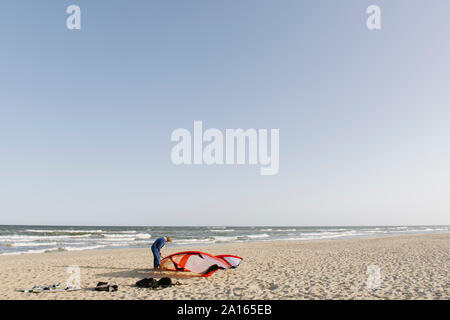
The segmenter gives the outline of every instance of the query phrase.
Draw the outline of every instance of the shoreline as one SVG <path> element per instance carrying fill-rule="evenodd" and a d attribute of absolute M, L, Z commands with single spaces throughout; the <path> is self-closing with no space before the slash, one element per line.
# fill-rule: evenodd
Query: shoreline
<path fill-rule="evenodd" d="M 194 247 L 211 247 L 224 245 L 245 244 L 262 244 L 283 242 L 288 243 L 300 243 L 322 241 L 338 241 L 347 240 L 370 239 L 378 239 L 394 237 L 419 236 L 450 234 L 450 232 L 446 231 L 442 232 L 438 231 L 433 231 L 435 232 L 421 233 L 393 234 L 385 235 L 383 234 L 377 235 L 345 236 L 338 238 L 311 239 L 297 240 L 276 239 L 266 240 L 236 241 L 209 243 L 198 243 L 175 245 L 171 244 L 170 247 L 175 250 L 179 248 Z M 60 254 L 66 252 L 72 253 L 81 252 L 94 252 L 114 250 L 133 250 L 146 249 L 151 247 L 152 242 L 150 240 L 147 247 L 128 247 L 124 246 L 122 247 L 100 248 L 77 250 L 50 250 L 46 252 L 29 252 L 3 253 L 0 254 L 0 259 L 3 257 L 13 257 L 33 255 L 37 255 Z"/>
<path fill-rule="evenodd" d="M 82 251 L 70 251 L 0 256 L 1 299 L 190 299 L 401 299 L 450 299 L 450 290 L 448 284 L 450 265 L 450 233 L 377 236 L 363 238 L 286 241 L 281 240 L 238 243 L 229 243 L 189 246 L 190 250 L 204 251 L 213 254 L 234 254 L 245 258 L 240 267 L 227 271 L 218 271 L 210 277 L 190 277 L 185 274 L 169 272 L 156 272 L 151 270 L 153 258 L 148 248 L 99 249 Z M 23 293 L 14 291 L 20 288 L 30 288 L 37 284 L 44 286 L 59 282 L 64 284 L 69 276 L 67 268 L 74 265 L 80 267 L 82 291 L 58 293 Z M 186 285 L 153 291 L 134 287 L 135 282 L 146 277 L 170 276 Z M 368 268 L 371 264 L 379 266 L 381 286 L 371 291 L 367 287 Z M 119 291 L 113 293 L 92 291 L 98 281 L 104 281 L 119 285 Z M 163 248 L 163 256 L 179 251 L 180 247 Z"/>

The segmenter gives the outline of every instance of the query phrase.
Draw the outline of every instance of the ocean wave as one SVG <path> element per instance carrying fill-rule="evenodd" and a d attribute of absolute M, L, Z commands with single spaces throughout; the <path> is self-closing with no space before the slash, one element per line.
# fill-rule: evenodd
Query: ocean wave
<path fill-rule="evenodd" d="M 88 235 L 70 235 L 64 236 L 60 235 L 56 236 L 57 235 L 45 236 L 39 236 L 19 235 L 9 235 L 5 236 L 0 236 L 0 241 L 12 242 L 27 241 L 52 240 L 50 239 L 62 239 L 83 238 L 87 238 L 90 236 Z"/>
<path fill-rule="evenodd" d="M 90 233 L 103 233 L 107 231 L 101 230 L 83 230 L 63 229 L 48 229 L 50 230 L 42 229 L 28 229 L 24 231 L 26 232 L 33 233 L 81 233 L 85 234 Z"/>
<path fill-rule="evenodd" d="M 62 249 L 68 251 L 75 251 L 90 250 L 94 249 L 103 248 L 107 246 L 105 245 L 92 245 L 92 246 L 74 247 L 67 246 L 67 247 L 58 248 L 58 249 Z"/>
<path fill-rule="evenodd" d="M 109 231 L 107 232 L 115 233 L 130 234 L 134 234 L 138 232 L 135 230 L 127 230 L 125 231 Z"/>
<path fill-rule="evenodd" d="M 371 233 L 387 233 L 390 231 L 380 230 L 365 230 L 362 232 Z"/>
<path fill-rule="evenodd" d="M 427 234 L 435 232 L 445 232 L 450 230 L 450 226 L 383 226 L 371 227 L 367 226 L 359 227 L 283 227 L 271 226 L 249 227 L 221 227 L 210 226 L 206 227 L 152 227 L 152 234 L 172 234 L 176 236 L 171 246 L 187 246 L 206 245 L 216 243 L 230 243 L 261 242 L 281 240 L 321 240 L 360 237 L 371 237 L 389 235 L 416 234 Z M 36 253 L 64 251 L 78 251 L 105 248 L 139 247 L 148 248 L 152 240 L 152 236 L 149 232 L 150 228 L 144 227 L 133 229 L 133 227 L 94 227 L 90 230 L 81 230 L 75 227 L 65 227 L 58 229 L 51 229 L 45 226 L 37 228 L 30 226 L 19 227 L 7 226 L 0 229 L 0 254 L 13 254 Z"/>
<path fill-rule="evenodd" d="M 137 234 L 103 234 L 103 239 L 108 239 L 108 241 L 120 241 L 125 239 L 130 241 L 133 240 L 137 239 L 139 240 L 146 239 L 150 239 L 151 237 L 151 235 L 146 233 L 141 233 Z"/>
<path fill-rule="evenodd" d="M 204 244 L 210 244 L 216 242 L 216 241 L 210 238 L 206 239 L 183 239 L 173 240 L 175 245 L 187 245 Z"/>
<path fill-rule="evenodd" d="M 17 242 L 15 243 L 7 243 L 6 246 L 11 247 L 30 247 L 47 246 L 56 246 L 57 244 L 57 242 Z"/>
<path fill-rule="evenodd" d="M 252 239 L 261 238 L 269 237 L 269 235 L 265 233 L 263 234 L 258 234 L 246 235 L 245 237 Z"/>
<path fill-rule="evenodd" d="M 125 246 L 132 246 L 136 244 L 135 242 L 104 242 L 102 241 L 97 243 L 100 245 L 103 245 L 107 247 Z"/>
<path fill-rule="evenodd" d="M 173 243 L 186 242 L 194 243 L 199 242 L 205 242 L 212 241 L 212 239 L 210 238 L 206 239 L 177 239 L 173 240 Z"/>
<path fill-rule="evenodd" d="M 128 241 L 135 241 L 135 238 L 133 237 L 115 237 L 113 238 L 102 238 L 97 240 L 102 241 L 115 242 Z"/>
<path fill-rule="evenodd" d="M 101 235 L 105 238 L 127 238 L 134 237 L 134 235 L 121 234 L 117 234 L 115 233 L 113 234 L 103 234 Z"/>
<path fill-rule="evenodd" d="M 427 232 L 440 231 L 435 229 L 429 228 L 425 228 L 423 229 L 401 229 L 403 230 L 397 229 L 399 230 L 395 231 L 390 230 L 389 233 L 406 233 L 423 232 Z"/>
<path fill-rule="evenodd" d="M 135 239 L 150 239 L 151 237 L 151 235 L 149 234 L 144 233 L 140 233 L 135 235 Z"/>
<path fill-rule="evenodd" d="M 9 252 L 5 252 L 0 255 L 19 255 L 24 254 L 39 253 L 43 253 L 47 251 L 45 250 L 29 250 L 25 251 L 21 251 Z"/>
<path fill-rule="evenodd" d="M 310 236 L 314 236 L 329 235 L 334 235 L 337 233 L 333 232 L 301 232 L 300 235 Z"/>
<path fill-rule="evenodd" d="M 17 255 L 26 254 L 45 253 L 61 251 L 67 251 L 63 248 L 55 247 L 56 248 L 40 249 L 33 249 L 25 251 L 21 251 L 7 252 L 2 253 L 1 255 Z"/>
<path fill-rule="evenodd" d="M 215 241 L 216 242 L 228 242 L 238 240 L 238 236 L 215 236 L 213 237 Z"/>
<path fill-rule="evenodd" d="M 310 238 L 300 237 L 292 237 L 288 238 L 284 238 L 280 240 L 287 241 L 300 241 L 311 240 Z"/>

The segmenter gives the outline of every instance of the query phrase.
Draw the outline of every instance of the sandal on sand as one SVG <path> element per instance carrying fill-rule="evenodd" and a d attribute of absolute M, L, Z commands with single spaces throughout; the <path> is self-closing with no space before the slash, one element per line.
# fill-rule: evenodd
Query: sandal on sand
<path fill-rule="evenodd" d="M 95 288 L 94 290 L 99 291 L 103 291 L 114 292 L 118 290 L 118 286 L 116 285 L 110 285 L 106 282 L 99 282 Z"/>
<path fill-rule="evenodd" d="M 81 287 L 62 287 L 59 283 L 48 286 L 42 287 L 38 285 L 33 286 L 31 289 L 22 289 L 16 290 L 20 292 L 31 293 L 42 293 L 59 292 L 63 292 L 76 291 L 81 290 Z"/>
<path fill-rule="evenodd" d="M 19 292 L 32 293 L 38 293 L 42 292 L 43 289 L 38 285 L 33 286 L 31 289 L 20 289 L 16 290 Z"/>
<path fill-rule="evenodd" d="M 54 285 L 47 286 L 43 288 L 42 289 L 43 292 L 51 292 L 60 291 L 62 288 L 60 284 L 61 283 L 56 283 L 58 284 L 52 284 Z"/>

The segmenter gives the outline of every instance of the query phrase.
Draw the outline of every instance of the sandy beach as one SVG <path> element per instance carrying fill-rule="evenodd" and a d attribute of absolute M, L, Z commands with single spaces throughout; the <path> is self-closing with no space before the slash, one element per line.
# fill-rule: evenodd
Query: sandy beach
<path fill-rule="evenodd" d="M 302 241 L 298 242 L 288 241 L 211 245 L 200 247 L 168 248 L 163 250 L 163 255 L 184 250 L 199 250 L 214 254 L 234 254 L 245 258 L 239 268 L 226 271 L 219 270 L 209 278 L 166 272 L 152 272 L 152 256 L 149 249 L 94 250 L 78 252 L 58 252 L 9 256 L 0 256 L 0 299 L 228 299 L 450 299 L 450 234 L 418 235 L 339 240 Z M 65 285 L 68 276 L 67 267 L 80 266 L 82 291 L 55 293 L 22 293 L 15 290 L 21 288 L 30 288 L 37 283 L 42 286 L 60 282 Z M 135 286 L 136 281 L 148 277 L 160 278 L 166 275 L 183 284 L 159 290 L 142 289 Z M 368 289 L 367 280 L 374 275 L 366 272 L 371 264 L 379 267 L 380 280 L 378 288 Z M 97 292 L 92 289 L 100 280 L 120 286 L 118 292 Z"/>

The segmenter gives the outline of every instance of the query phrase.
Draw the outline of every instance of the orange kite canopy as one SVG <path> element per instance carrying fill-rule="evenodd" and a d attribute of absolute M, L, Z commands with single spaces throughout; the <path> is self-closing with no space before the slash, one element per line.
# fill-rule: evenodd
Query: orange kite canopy
<path fill-rule="evenodd" d="M 194 272 L 206 277 L 211 275 L 216 271 L 220 269 L 236 268 L 244 258 L 232 255 L 224 255 L 214 256 L 207 253 L 196 251 L 186 251 L 172 254 L 161 260 L 160 266 L 163 270 L 189 272 Z"/>

